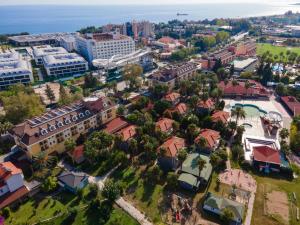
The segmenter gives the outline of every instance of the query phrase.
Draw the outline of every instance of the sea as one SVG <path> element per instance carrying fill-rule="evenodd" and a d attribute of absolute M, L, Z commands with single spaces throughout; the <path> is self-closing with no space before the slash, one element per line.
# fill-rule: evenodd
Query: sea
<path fill-rule="evenodd" d="M 282 4 L 253 4 L 249 3 L 229 4 L 212 4 L 204 3 L 196 5 L 101 5 L 48 5 L 0 6 L 0 34 L 9 34 L 23 32 L 28 32 L 32 34 L 55 32 L 73 32 L 87 26 L 99 26 L 110 23 L 122 23 L 134 20 L 148 20 L 154 22 L 166 22 L 174 19 L 185 20 L 198 20 L 220 18 L 241 18 L 253 16 L 258 16 L 280 14 L 284 13 L 291 9 L 294 12 L 300 11 L 300 5 Z M 177 16 L 177 13 L 189 14 L 185 16 Z"/>

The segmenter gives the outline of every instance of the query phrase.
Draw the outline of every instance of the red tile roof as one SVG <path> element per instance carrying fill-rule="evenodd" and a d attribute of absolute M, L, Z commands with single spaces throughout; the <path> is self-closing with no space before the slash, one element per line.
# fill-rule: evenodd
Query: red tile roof
<path fill-rule="evenodd" d="M 167 118 L 163 118 L 161 119 L 157 122 L 156 123 L 156 128 L 163 132 L 170 132 L 173 127 L 174 120 L 172 120 Z"/>
<path fill-rule="evenodd" d="M 175 39 L 174 39 L 170 37 L 168 37 L 166 36 L 161 38 L 157 41 L 165 44 L 171 44 L 175 42 Z"/>
<path fill-rule="evenodd" d="M 295 116 L 300 115 L 300 103 L 295 97 L 291 96 L 283 96 L 285 97 L 281 97 L 282 102 L 286 105 L 293 114 Z"/>
<path fill-rule="evenodd" d="M 275 164 L 281 164 L 280 154 L 278 150 L 272 148 L 267 146 L 259 146 L 253 148 L 253 157 L 255 161 L 265 162 Z"/>
<path fill-rule="evenodd" d="M 199 136 L 193 141 L 196 143 L 198 142 L 201 137 L 205 138 L 206 142 L 207 142 L 206 144 L 207 146 L 205 147 L 214 148 L 220 138 L 220 133 L 217 131 L 209 129 L 203 129 L 202 131 L 201 129 Z"/>
<path fill-rule="evenodd" d="M 213 107 L 214 105 L 214 103 L 212 99 L 211 98 L 207 99 L 209 100 L 203 101 L 202 100 L 198 102 L 198 107 L 205 108 L 205 109 L 209 109 Z"/>
<path fill-rule="evenodd" d="M 213 113 L 211 117 L 212 117 L 212 121 L 214 122 L 221 121 L 224 123 L 228 123 L 227 122 L 230 116 L 229 112 L 221 111 L 217 111 Z"/>
<path fill-rule="evenodd" d="M 185 140 L 181 138 L 174 136 L 173 136 L 163 143 L 158 149 L 159 152 L 161 148 L 167 149 L 166 150 L 165 156 L 170 157 L 175 157 L 177 155 L 178 151 L 187 146 Z"/>
<path fill-rule="evenodd" d="M 226 85 L 225 85 L 224 81 L 220 82 L 219 84 L 219 88 L 223 90 L 224 95 L 237 95 L 244 96 L 242 95 L 255 96 L 267 97 L 270 95 L 269 91 L 265 88 L 259 83 L 253 80 L 248 80 L 248 81 L 251 85 L 251 87 L 247 89 L 245 87 L 245 82 L 239 81 L 237 86 L 234 86 L 230 80 Z"/>
<path fill-rule="evenodd" d="M 125 120 L 119 117 L 118 117 L 114 119 L 108 123 L 107 123 L 105 128 L 104 131 L 110 134 L 113 134 L 119 131 L 129 125 Z"/>
<path fill-rule="evenodd" d="M 0 197 L 0 209 L 1 209 L 11 204 L 22 197 L 24 197 L 29 191 L 26 186 L 23 186 L 17 190 L 13 192 L 8 193 L 3 196 Z"/>
<path fill-rule="evenodd" d="M 125 128 L 124 128 L 117 133 L 122 136 L 123 140 L 126 141 L 135 136 L 136 134 L 136 127 L 135 125 L 131 125 L 129 126 Z"/>
<path fill-rule="evenodd" d="M 18 168 L 13 164 L 10 162 L 2 162 L 4 163 L 0 163 L 0 180 L 8 181 L 6 180 L 8 179 L 13 175 L 22 173 L 22 170 Z"/>
<path fill-rule="evenodd" d="M 173 92 L 171 93 L 170 93 L 164 96 L 164 100 L 171 102 L 174 102 L 178 100 L 181 96 L 179 93 Z"/>
<path fill-rule="evenodd" d="M 84 159 L 84 146 L 82 145 L 78 146 L 73 150 L 74 151 L 68 153 L 73 159 L 75 161 L 78 163 L 81 163 Z"/>
<path fill-rule="evenodd" d="M 186 114 L 188 109 L 186 104 L 184 103 L 181 103 L 177 104 L 174 108 L 170 109 L 167 109 L 166 112 L 171 114 L 175 112 L 179 113 L 181 115 Z"/>

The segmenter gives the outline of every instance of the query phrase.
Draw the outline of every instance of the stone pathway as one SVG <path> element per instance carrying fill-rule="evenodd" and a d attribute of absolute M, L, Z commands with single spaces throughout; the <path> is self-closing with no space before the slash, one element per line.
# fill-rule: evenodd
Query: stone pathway
<path fill-rule="evenodd" d="M 253 208 L 255 199 L 255 193 L 253 192 L 251 192 L 251 195 L 248 203 L 248 207 L 246 216 L 245 220 L 244 225 L 251 225 L 251 221 L 253 212 Z"/>

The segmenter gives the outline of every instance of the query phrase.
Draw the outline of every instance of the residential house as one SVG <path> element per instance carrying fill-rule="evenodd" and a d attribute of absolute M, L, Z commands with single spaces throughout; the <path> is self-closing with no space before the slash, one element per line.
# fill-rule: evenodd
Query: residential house
<path fill-rule="evenodd" d="M 228 120 L 230 116 L 230 113 L 225 111 L 215 111 L 212 115 L 211 117 L 213 122 L 215 123 L 219 121 L 220 121 L 224 124 L 227 124 Z"/>
<path fill-rule="evenodd" d="M 165 95 L 163 99 L 167 101 L 173 105 L 173 106 L 177 105 L 180 101 L 181 96 L 180 94 L 175 92 L 172 92 L 170 93 L 166 95 Z"/>
<path fill-rule="evenodd" d="M 197 105 L 197 109 L 198 113 L 203 114 L 208 114 L 213 111 L 213 110 L 215 106 L 215 105 L 214 101 L 210 98 L 206 100 L 200 100 Z"/>
<path fill-rule="evenodd" d="M 173 131 L 173 124 L 175 121 L 171 119 L 167 118 L 161 118 L 160 120 L 156 122 L 156 129 L 164 133 L 171 134 Z"/>
<path fill-rule="evenodd" d="M 159 156 L 158 160 L 160 167 L 164 169 L 165 170 L 176 170 L 179 165 L 179 162 L 177 157 L 180 150 L 181 150 L 187 147 L 186 142 L 183 138 L 178 138 L 180 137 L 173 136 L 167 140 L 158 148 L 158 152 Z M 162 152 L 163 150 L 163 156 L 162 154 L 161 150 Z"/>
<path fill-rule="evenodd" d="M 172 108 L 171 109 L 167 109 L 164 113 L 164 114 L 170 116 L 168 117 L 173 118 L 174 114 L 177 113 L 179 115 L 183 116 L 187 114 L 188 112 L 188 108 L 186 104 L 184 103 L 180 103 L 178 104 Z"/>
<path fill-rule="evenodd" d="M 130 124 L 123 119 L 124 118 L 118 117 L 112 120 L 108 123 L 105 126 L 104 131 L 110 134 L 114 134 L 118 132 L 122 129 L 128 126 Z"/>
<path fill-rule="evenodd" d="M 209 192 L 207 195 L 205 200 L 203 204 L 203 209 L 207 211 L 215 214 L 221 216 L 223 211 L 223 210 L 228 209 L 232 211 L 233 215 L 233 220 L 234 224 L 242 224 L 242 221 L 244 216 L 245 210 L 245 206 L 239 202 L 233 201 L 229 199 L 221 197 L 219 197 Z"/>
<path fill-rule="evenodd" d="M 26 153 L 27 157 L 31 158 L 43 151 L 49 154 L 62 154 L 65 150 L 64 142 L 69 139 L 77 140 L 81 134 L 85 134 L 90 132 L 102 125 L 107 123 L 116 117 L 117 105 L 109 99 L 105 97 L 98 98 L 96 97 L 92 97 L 70 105 L 51 110 L 40 116 L 29 119 L 20 124 L 17 125 L 9 132 L 14 138 L 17 145 Z"/>
<path fill-rule="evenodd" d="M 181 169 L 181 173 L 178 179 L 178 180 L 180 184 L 184 189 L 193 190 L 195 191 L 198 190 L 199 186 L 206 186 L 208 183 L 212 173 L 212 165 L 211 165 L 209 157 L 207 155 L 195 153 L 193 153 L 188 155 L 186 159 L 183 163 Z M 198 162 L 200 158 L 204 160 L 206 163 L 204 167 L 199 174 L 199 169 Z"/>
<path fill-rule="evenodd" d="M 70 171 L 72 172 L 67 171 L 69 172 L 64 172 L 58 176 L 58 182 L 60 186 L 67 190 L 73 192 L 71 193 L 75 193 L 79 190 L 84 188 L 88 183 L 88 175 L 84 173 L 76 172 Z"/>
<path fill-rule="evenodd" d="M 14 203 L 17 201 L 19 201 L 29 194 L 29 189 L 25 186 L 24 181 L 24 177 L 21 169 L 17 168 L 15 165 L 10 162 L 2 162 L 4 163 L 0 163 L 0 209 L 1 209 Z"/>
<path fill-rule="evenodd" d="M 220 132 L 214 130 L 208 129 L 202 129 L 199 134 L 197 138 L 194 141 L 197 146 L 198 150 L 199 148 L 200 150 L 210 154 L 213 151 L 219 146 L 219 142 L 221 138 L 220 133 Z M 202 142 L 199 140 L 203 138 L 205 141 L 205 145 L 204 146 Z"/>
<path fill-rule="evenodd" d="M 138 128 L 134 125 L 130 125 L 126 127 L 117 132 L 117 135 L 120 135 L 123 141 L 126 142 L 131 139 L 136 135 L 136 128 Z"/>

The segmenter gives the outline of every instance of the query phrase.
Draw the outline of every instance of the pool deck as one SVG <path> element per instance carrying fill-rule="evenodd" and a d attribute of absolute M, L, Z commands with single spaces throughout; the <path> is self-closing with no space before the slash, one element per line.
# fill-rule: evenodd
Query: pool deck
<path fill-rule="evenodd" d="M 260 109 L 269 112 L 269 111 L 273 111 L 277 112 L 281 114 L 283 118 L 283 122 L 282 125 L 283 127 L 288 129 L 290 128 L 290 124 L 292 120 L 291 116 L 289 115 L 280 103 L 276 101 L 274 97 L 271 97 L 269 101 L 263 100 L 243 100 L 229 99 L 225 99 L 225 106 L 224 110 L 230 112 L 231 110 L 231 106 L 237 104 L 249 104 L 258 106 Z M 239 124 L 237 125 L 241 125 L 245 123 L 248 123 L 252 125 L 252 129 L 251 127 L 246 127 L 245 132 L 246 135 L 252 135 L 254 136 L 267 138 L 274 139 L 278 139 L 278 136 L 271 136 L 265 133 L 261 120 L 259 117 L 247 117 L 247 118 L 239 120 Z"/>

